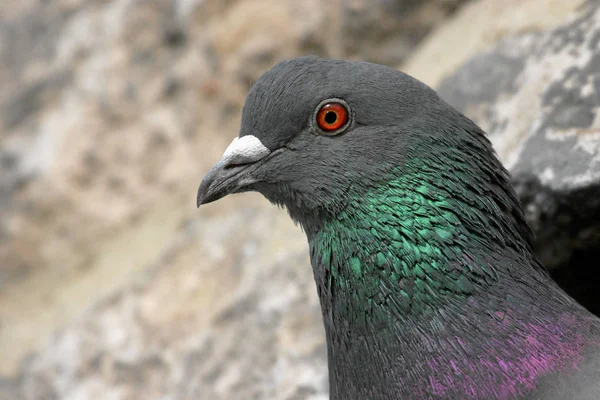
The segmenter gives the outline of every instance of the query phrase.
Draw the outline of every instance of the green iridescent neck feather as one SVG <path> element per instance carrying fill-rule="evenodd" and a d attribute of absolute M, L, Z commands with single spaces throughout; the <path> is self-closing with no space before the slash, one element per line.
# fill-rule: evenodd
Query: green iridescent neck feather
<path fill-rule="evenodd" d="M 388 180 L 358 195 L 351 192 L 347 200 L 347 205 L 339 214 L 325 222 L 317 232 L 308 235 L 315 275 L 321 299 L 338 299 L 324 307 L 335 307 L 333 313 L 346 316 L 342 319 L 356 329 L 369 331 L 412 314 L 421 314 L 440 308 L 442 301 L 463 302 L 475 291 L 498 279 L 497 261 L 501 259 L 507 268 L 532 253 L 521 231 L 515 230 L 515 221 L 506 218 L 506 212 L 512 207 L 518 207 L 513 197 L 501 191 L 495 194 L 483 193 L 491 187 L 489 182 L 473 180 L 472 165 L 455 161 L 451 169 L 441 170 L 436 161 L 419 160 L 392 171 Z"/>

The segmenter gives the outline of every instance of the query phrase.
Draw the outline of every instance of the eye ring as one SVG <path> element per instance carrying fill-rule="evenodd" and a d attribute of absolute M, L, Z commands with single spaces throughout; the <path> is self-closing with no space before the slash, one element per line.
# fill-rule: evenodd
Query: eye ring
<path fill-rule="evenodd" d="M 347 129 L 352 120 L 352 115 L 350 107 L 344 100 L 337 98 L 330 98 L 320 102 L 315 109 L 313 117 L 313 123 L 317 134 L 329 136 L 338 135 Z"/>

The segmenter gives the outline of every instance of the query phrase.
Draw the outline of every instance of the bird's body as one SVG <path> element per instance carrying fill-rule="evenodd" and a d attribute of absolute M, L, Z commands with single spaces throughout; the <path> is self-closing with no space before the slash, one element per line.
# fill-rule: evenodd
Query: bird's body
<path fill-rule="evenodd" d="M 283 205 L 306 232 L 327 335 L 331 399 L 581 399 L 600 400 L 600 321 L 569 297 L 551 279 L 532 251 L 532 236 L 505 169 L 497 159 L 485 134 L 472 122 L 438 98 L 433 90 L 398 71 L 372 64 L 306 57 L 278 64 L 254 85 L 243 111 L 241 137 L 199 187 L 199 203 L 208 202 L 235 191 L 257 190 L 275 204 Z M 323 105 L 335 104 L 346 119 L 337 124 L 319 116 L 329 109 Z"/>

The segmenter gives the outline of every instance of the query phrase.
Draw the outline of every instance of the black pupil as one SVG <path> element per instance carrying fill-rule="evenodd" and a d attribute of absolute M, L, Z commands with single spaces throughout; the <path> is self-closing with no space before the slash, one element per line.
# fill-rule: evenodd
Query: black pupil
<path fill-rule="evenodd" d="M 327 124 L 331 124 L 335 123 L 337 119 L 337 115 L 335 112 L 331 111 L 330 111 L 326 113 L 324 119 Z"/>

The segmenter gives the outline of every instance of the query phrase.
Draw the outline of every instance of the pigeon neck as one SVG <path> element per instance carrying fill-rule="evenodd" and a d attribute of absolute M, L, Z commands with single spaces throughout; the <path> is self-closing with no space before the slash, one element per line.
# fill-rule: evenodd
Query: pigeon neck
<path fill-rule="evenodd" d="M 308 232 L 311 257 L 328 337 L 330 379 L 334 398 L 385 398 L 391 393 L 417 398 L 430 398 L 412 395 L 425 386 L 430 395 L 437 391 L 452 398 L 508 398 L 533 388 L 537 377 L 578 362 L 586 343 L 585 334 L 590 329 L 581 315 L 586 314 L 555 286 L 532 254 L 531 248 L 512 218 L 522 218 L 517 203 L 511 205 L 511 192 L 490 192 L 489 198 L 480 196 L 484 182 L 461 183 L 438 176 L 434 179 L 427 179 L 427 167 L 420 166 L 418 172 L 410 173 L 410 168 L 396 175 L 385 184 L 349 198 L 347 207 L 334 218 L 326 221 L 318 232 Z M 380 397 L 364 389 L 372 386 L 387 387 Z M 481 379 L 466 383 L 455 379 L 461 374 Z M 374 363 L 356 372 L 356 367 Z M 419 372 L 408 375 L 406 368 Z M 500 216 L 513 210 L 514 215 Z M 408 388 L 414 392 L 400 392 Z M 388 382 L 387 375 L 395 378 Z"/>
<path fill-rule="evenodd" d="M 515 197 L 507 182 L 505 188 L 490 190 L 485 175 L 474 171 L 470 176 L 457 167 L 445 176 L 437 164 L 429 166 L 424 162 L 398 170 L 382 183 L 360 193 L 351 191 L 344 209 L 333 217 L 324 221 L 318 231 L 307 231 L 317 283 L 325 296 L 346 297 L 350 311 L 361 309 L 378 318 L 400 318 L 407 313 L 417 314 L 450 302 L 464 301 L 471 295 L 485 295 L 491 284 L 506 285 L 506 290 L 523 284 L 520 280 L 521 275 L 541 282 L 546 285 L 554 286 L 532 252 L 528 230 Z M 364 322 L 362 315 L 355 323 Z M 503 184 L 496 176 L 496 185 Z M 473 176 L 483 176 L 479 182 Z M 373 313 L 376 308 L 386 311 Z"/>

